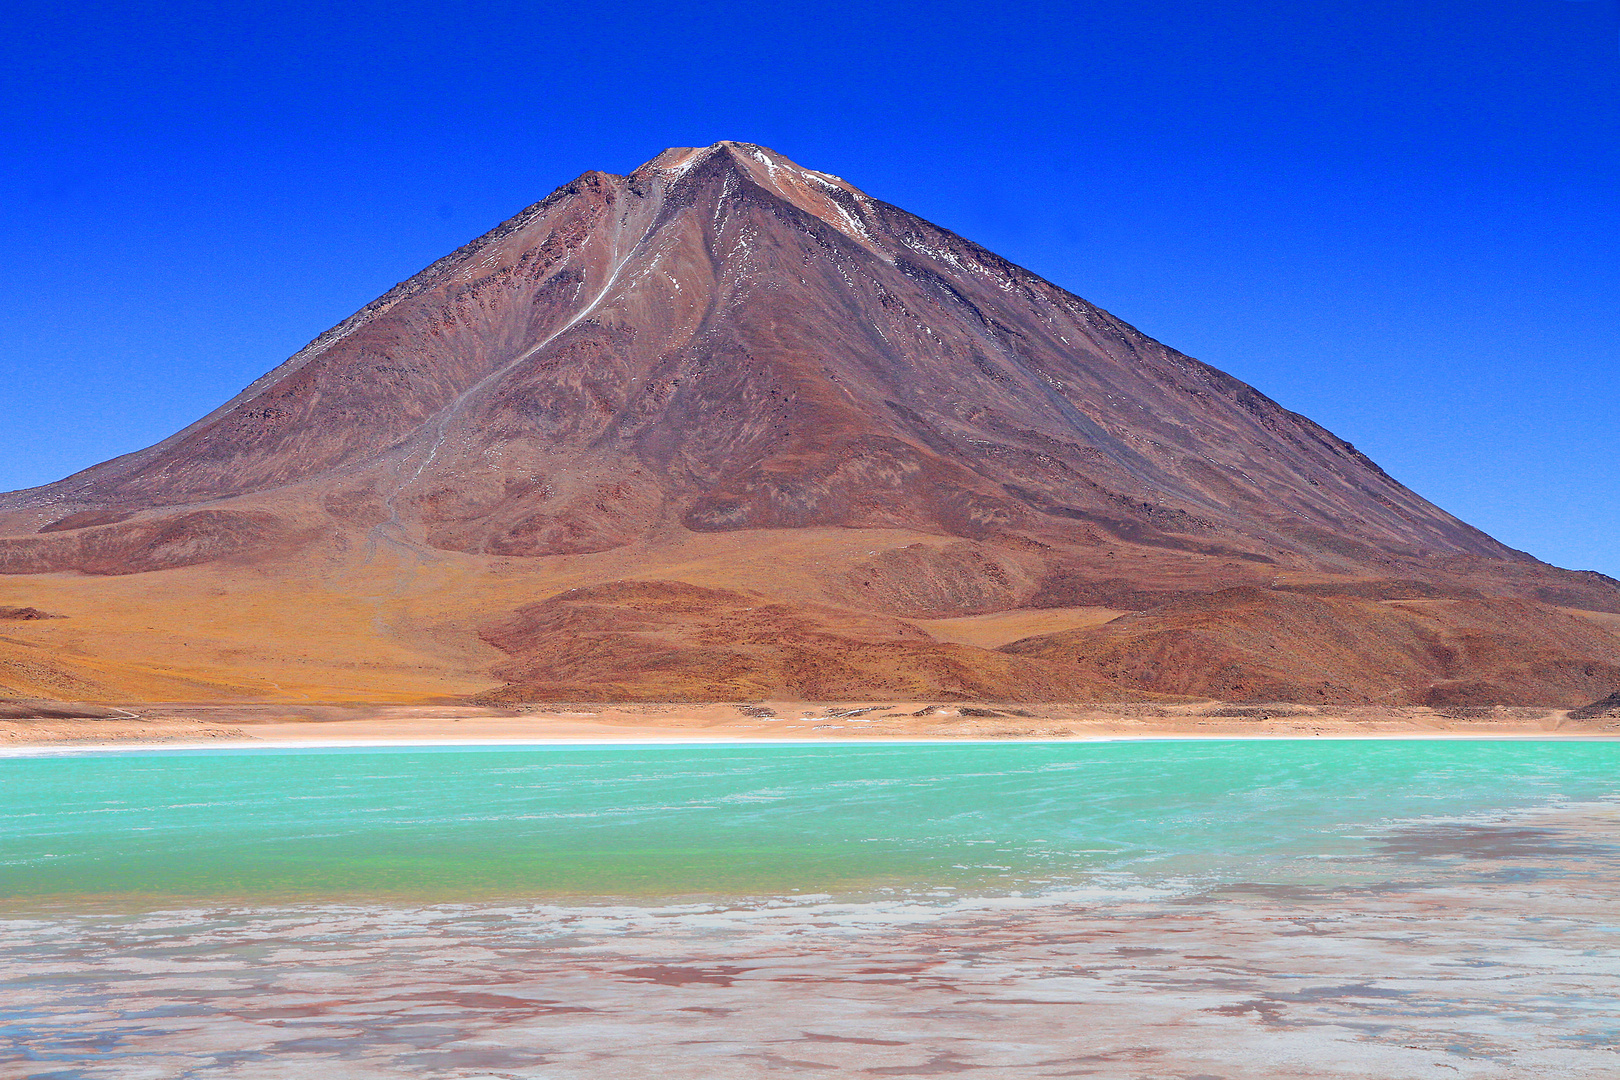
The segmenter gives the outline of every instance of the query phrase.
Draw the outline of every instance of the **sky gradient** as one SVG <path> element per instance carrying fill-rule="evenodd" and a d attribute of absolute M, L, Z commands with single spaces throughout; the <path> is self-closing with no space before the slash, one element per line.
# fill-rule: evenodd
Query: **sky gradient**
<path fill-rule="evenodd" d="M 23 0 L 0 20 L 0 491 L 43 483 L 158 440 L 191 422 L 381 292 L 589 168 L 625 173 L 665 147 L 735 139 L 763 143 L 985 245 L 1335 430 L 1420 494 L 1510 544 L 1557 564 L 1620 575 L 1620 192 L 1620 6 L 1609 0 L 1214 5 L 1170 0 L 1028 4 L 436 4 L 46 5 Z"/>

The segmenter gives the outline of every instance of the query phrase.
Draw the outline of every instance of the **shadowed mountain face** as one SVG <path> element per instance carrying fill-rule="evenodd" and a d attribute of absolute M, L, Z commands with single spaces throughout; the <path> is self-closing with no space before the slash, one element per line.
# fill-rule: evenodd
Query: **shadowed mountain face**
<path fill-rule="evenodd" d="M 843 609 L 912 617 L 1085 604 L 1138 608 L 1298 574 L 1463 582 L 1510 595 L 1602 610 L 1620 610 L 1620 590 L 1605 579 L 1556 570 L 1508 548 L 1408 491 L 1344 441 L 1227 375 L 1167 348 L 1099 309 L 961 238 L 759 146 L 670 149 L 626 177 L 590 172 L 381 297 L 197 423 L 159 444 L 44 487 L 0 496 L 0 573 L 126 574 L 214 562 L 255 565 L 309 551 L 436 551 L 498 561 L 600 553 L 683 535 L 835 527 L 955 538 L 952 544 L 886 551 L 822 584 L 822 597 Z"/>

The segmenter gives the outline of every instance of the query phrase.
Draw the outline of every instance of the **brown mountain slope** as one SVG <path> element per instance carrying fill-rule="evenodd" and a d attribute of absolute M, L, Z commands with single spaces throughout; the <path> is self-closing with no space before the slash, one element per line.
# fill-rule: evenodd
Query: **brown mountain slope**
<path fill-rule="evenodd" d="M 662 581 L 630 581 L 577 589 L 523 609 L 484 630 L 485 639 L 515 658 L 493 670 L 509 683 L 490 700 L 741 700 L 776 699 L 1097 700 L 1120 696 L 1106 681 L 1003 653 L 944 642 L 901 620 L 877 616 L 852 618 L 849 612 L 812 605 L 773 604 L 759 594 Z"/>
<path fill-rule="evenodd" d="M 1004 647 L 1012 655 L 1051 663 L 1070 675 L 1146 692 L 1237 700 L 1446 705 L 1506 704 L 1575 706 L 1620 683 L 1620 638 L 1591 622 L 1528 601 L 1467 594 L 1434 597 L 1433 590 L 1364 588 L 1356 596 L 1337 589 L 1296 592 L 1240 587 L 1122 617 L 1100 627 L 1029 638 Z"/>
<path fill-rule="evenodd" d="M 66 575 L 170 575 L 179 596 L 195 581 L 251 581 L 293 610 L 317 594 L 374 609 L 377 634 L 425 641 L 403 613 L 428 566 L 483 583 L 434 593 L 440 608 L 433 664 L 460 665 L 462 683 L 485 681 L 494 664 L 529 692 L 589 692 L 610 674 L 537 656 L 535 641 L 559 643 L 579 602 L 543 599 L 563 589 L 626 579 L 676 581 L 745 593 L 798 611 L 793 633 L 833 633 L 914 658 L 851 668 L 838 687 L 915 685 L 926 669 L 946 693 L 949 650 L 894 621 L 1038 608 L 1152 608 L 1229 588 L 1396 578 L 1593 610 L 1620 611 L 1620 587 L 1602 576 L 1561 571 L 1507 548 L 1408 491 L 1342 440 L 1235 379 L 1163 346 L 1103 311 L 961 238 L 759 146 L 726 143 L 667 151 L 626 177 L 590 172 L 379 298 L 211 414 L 163 442 L 44 487 L 0 496 L 0 571 L 44 603 Z M 636 694 L 722 694 L 797 677 L 754 648 L 746 677 L 689 671 L 640 681 Z M 1025 680 L 1037 693 L 1090 695 L 1093 676 L 979 650 L 984 690 Z M 767 570 L 694 571 L 683 559 L 725 547 L 794 552 Z M 717 595 L 715 616 L 665 629 L 678 641 L 747 632 Z M 520 606 L 559 606 L 516 638 Z M 608 605 L 633 623 L 642 600 Z M 783 547 L 764 538 L 787 531 L 805 539 Z M 578 580 L 585 565 L 612 576 Z"/>

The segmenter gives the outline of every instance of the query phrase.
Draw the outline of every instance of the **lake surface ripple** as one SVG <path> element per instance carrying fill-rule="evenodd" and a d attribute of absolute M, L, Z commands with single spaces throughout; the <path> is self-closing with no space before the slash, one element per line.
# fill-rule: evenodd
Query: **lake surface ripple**
<path fill-rule="evenodd" d="M 1097 743 L 861 744 L 167 751 L 24 756 L 0 759 L 0 1076 L 61 1080 L 168 1078 L 721 1078 L 801 1075 L 1043 1077 L 1612 1077 L 1620 1074 L 1620 834 L 1620 744 L 1610 742 L 1206 740 Z"/>

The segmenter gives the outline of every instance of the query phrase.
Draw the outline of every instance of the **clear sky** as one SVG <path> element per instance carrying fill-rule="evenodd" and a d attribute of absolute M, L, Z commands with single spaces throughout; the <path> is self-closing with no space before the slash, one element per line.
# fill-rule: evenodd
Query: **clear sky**
<path fill-rule="evenodd" d="M 589 168 L 624 173 L 665 147 L 735 139 L 765 144 L 978 241 L 1327 425 L 1425 496 L 1514 546 L 1561 565 L 1620 572 L 1620 9 L 1615 0 L 1405 0 L 1399 3 L 1124 0 L 1023 3 L 501 3 L 55 3 L 9 0 L 0 26 L 0 490 L 39 484 L 157 440 L 195 419 L 385 289 Z"/>

